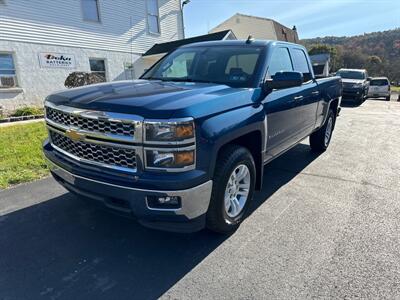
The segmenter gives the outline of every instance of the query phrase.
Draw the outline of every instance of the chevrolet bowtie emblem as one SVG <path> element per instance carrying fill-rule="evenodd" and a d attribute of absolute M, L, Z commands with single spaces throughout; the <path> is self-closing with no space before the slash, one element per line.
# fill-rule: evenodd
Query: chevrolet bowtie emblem
<path fill-rule="evenodd" d="M 85 139 L 85 135 L 77 131 L 72 129 L 68 129 L 65 133 L 65 135 L 69 138 L 74 141 L 81 141 Z"/>

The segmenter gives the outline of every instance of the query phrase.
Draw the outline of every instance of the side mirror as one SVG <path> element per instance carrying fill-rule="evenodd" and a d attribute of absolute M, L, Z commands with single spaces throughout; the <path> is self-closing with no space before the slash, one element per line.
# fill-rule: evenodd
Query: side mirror
<path fill-rule="evenodd" d="M 372 78 L 371 77 L 367 77 L 367 80 L 368 82 L 372 80 Z"/>
<path fill-rule="evenodd" d="M 276 89 L 283 89 L 292 87 L 301 86 L 303 82 L 303 74 L 299 72 L 277 72 L 276 74 L 272 76 L 272 79 L 270 79 L 266 80 L 265 84 L 265 88 L 269 90 Z"/>

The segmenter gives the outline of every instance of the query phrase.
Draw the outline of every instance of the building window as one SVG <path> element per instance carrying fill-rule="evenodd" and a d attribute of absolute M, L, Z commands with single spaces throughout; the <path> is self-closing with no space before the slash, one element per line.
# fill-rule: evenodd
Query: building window
<path fill-rule="evenodd" d="M 100 22 L 99 9 L 99 5 L 98 0 L 80 0 L 82 1 L 83 19 L 87 21 Z"/>
<path fill-rule="evenodd" d="M 158 0 L 147 0 L 147 15 L 149 31 L 151 33 L 160 34 L 159 15 L 159 11 Z"/>
<path fill-rule="evenodd" d="M 100 75 L 102 78 L 103 76 L 104 81 L 106 81 L 106 73 L 105 60 L 103 59 L 89 59 L 90 67 L 91 72 Z"/>
<path fill-rule="evenodd" d="M 7 88 L 16 87 L 17 85 L 15 66 L 14 64 L 13 55 L 10 53 L 0 53 L 0 88 Z"/>

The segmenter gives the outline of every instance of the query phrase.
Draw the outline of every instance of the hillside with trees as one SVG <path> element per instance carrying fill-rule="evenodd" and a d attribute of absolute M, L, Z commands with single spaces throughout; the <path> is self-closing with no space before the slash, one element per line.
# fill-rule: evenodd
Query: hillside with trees
<path fill-rule="evenodd" d="M 329 52 L 331 55 L 331 72 L 335 72 L 340 68 L 366 68 L 371 76 L 387 76 L 392 81 L 400 82 L 400 28 L 392 30 L 370 33 L 362 35 L 349 37 L 328 37 L 308 39 L 301 40 L 301 43 L 306 46 L 311 54 L 324 53 Z"/>

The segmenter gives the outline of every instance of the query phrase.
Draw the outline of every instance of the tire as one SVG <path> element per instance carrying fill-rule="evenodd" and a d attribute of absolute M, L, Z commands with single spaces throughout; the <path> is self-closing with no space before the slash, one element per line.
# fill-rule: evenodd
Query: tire
<path fill-rule="evenodd" d="M 324 125 L 319 129 L 315 132 L 310 135 L 310 146 L 313 151 L 320 152 L 324 152 L 328 147 L 330 143 L 332 136 L 336 118 L 335 119 L 334 110 L 330 109 L 326 120 Z M 329 131 L 329 135 L 328 137 L 327 131 Z"/>
<path fill-rule="evenodd" d="M 390 101 L 391 97 L 389 96 L 387 96 L 386 99 L 386 101 Z"/>
<path fill-rule="evenodd" d="M 235 145 L 228 145 L 222 151 L 218 157 L 218 161 L 215 168 L 213 186 L 209 208 L 206 217 L 206 227 L 212 231 L 225 234 L 230 233 L 236 230 L 244 219 L 250 203 L 252 199 L 255 187 L 256 173 L 254 160 L 251 154 L 246 148 Z M 228 199 L 233 199 L 231 191 L 235 190 L 242 194 L 245 194 L 247 185 L 248 183 L 247 197 L 243 203 L 242 195 L 237 195 L 237 203 Z M 234 172 L 237 180 L 242 174 L 235 171 L 243 172 L 247 169 L 248 173 L 243 179 L 236 181 L 240 184 L 229 185 L 235 181 L 230 180 Z"/>

